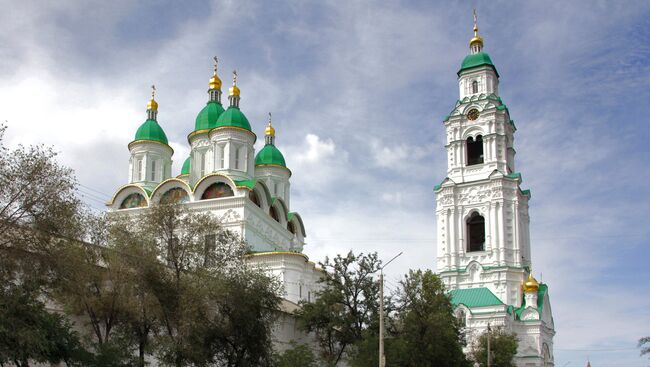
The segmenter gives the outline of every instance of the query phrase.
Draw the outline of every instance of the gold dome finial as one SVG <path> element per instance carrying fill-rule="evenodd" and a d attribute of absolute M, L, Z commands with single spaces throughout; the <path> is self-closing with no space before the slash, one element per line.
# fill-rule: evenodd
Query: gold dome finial
<path fill-rule="evenodd" d="M 153 86 L 152 84 L 151 89 L 152 87 L 151 98 L 147 105 L 147 110 L 157 111 L 158 107 L 158 103 L 155 100 L 155 93 L 156 89 L 154 84 Z"/>
<path fill-rule="evenodd" d="M 209 89 L 212 90 L 221 90 L 222 82 L 220 78 L 219 78 L 217 74 L 218 64 L 218 60 L 217 56 L 213 56 L 214 62 L 214 72 L 212 77 L 210 78 L 209 83 Z"/>
<path fill-rule="evenodd" d="M 232 96 L 240 96 L 240 90 L 237 86 L 236 84 L 237 80 L 237 71 L 235 70 L 233 70 L 233 85 L 229 90 L 229 95 Z"/>
<path fill-rule="evenodd" d="M 268 113 L 269 117 L 268 120 L 268 124 L 265 130 L 265 135 L 268 136 L 275 136 L 275 130 L 272 125 L 272 116 L 271 112 Z"/>
<path fill-rule="evenodd" d="M 525 293 L 536 292 L 537 292 L 539 288 L 539 284 L 535 278 L 533 277 L 532 273 L 533 272 L 529 273 L 528 279 L 524 282 L 523 286 L 522 286 Z"/>
<path fill-rule="evenodd" d="M 469 44 L 471 49 L 473 49 L 475 45 L 478 46 L 476 52 L 480 52 L 480 50 L 483 46 L 483 38 L 478 35 L 477 16 L 476 9 L 474 9 L 473 13 L 474 25 L 473 29 L 474 33 L 474 37 L 471 39 Z"/>

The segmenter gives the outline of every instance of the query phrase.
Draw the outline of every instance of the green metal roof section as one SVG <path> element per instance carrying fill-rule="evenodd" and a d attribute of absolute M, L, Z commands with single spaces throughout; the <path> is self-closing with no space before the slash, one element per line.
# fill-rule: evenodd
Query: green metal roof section
<path fill-rule="evenodd" d="M 541 318 L 544 303 L 544 298 L 548 290 L 548 286 L 543 283 L 539 284 L 537 303 L 536 308 Z M 522 304 L 520 308 L 515 309 L 515 314 L 517 319 L 520 320 L 521 318 L 521 313 L 528 307 L 525 303 L 525 296 L 526 295 L 522 294 Z"/>
<path fill-rule="evenodd" d="M 231 106 L 221 114 L 218 118 L 216 122 L 216 127 L 234 127 L 241 128 L 246 130 L 251 131 L 251 126 L 246 116 L 242 113 L 238 107 Z"/>
<path fill-rule="evenodd" d="M 182 166 L 181 173 L 181 175 L 185 175 L 190 173 L 190 162 L 191 160 L 189 156 L 184 162 Z"/>
<path fill-rule="evenodd" d="M 135 135 L 134 141 L 147 140 L 156 141 L 168 145 L 168 140 L 165 133 L 156 120 L 151 119 L 147 119 L 138 129 Z"/>
<path fill-rule="evenodd" d="M 521 173 L 517 172 L 516 172 L 509 174 L 505 176 L 506 178 L 515 179 L 521 179 Z"/>
<path fill-rule="evenodd" d="M 276 165 L 286 167 L 286 163 L 284 158 L 281 152 L 272 144 L 266 144 L 263 148 L 257 155 L 255 161 L 255 165 Z"/>
<path fill-rule="evenodd" d="M 220 102 L 214 101 L 209 101 L 203 109 L 199 113 L 196 118 L 195 123 L 195 131 L 210 129 L 215 128 L 219 117 L 225 111 L 223 107 Z"/>
<path fill-rule="evenodd" d="M 456 306 L 462 304 L 470 308 L 500 305 L 504 305 L 488 288 L 480 287 L 482 288 L 458 289 L 452 290 L 450 293 L 452 305 Z"/>
<path fill-rule="evenodd" d="M 252 179 L 248 180 L 234 180 L 234 183 L 239 187 L 246 187 L 252 190 L 256 184 L 258 180 Z"/>
<path fill-rule="evenodd" d="M 498 77 L 500 77 L 490 57 L 487 53 L 483 52 L 479 52 L 477 53 L 468 55 L 464 59 L 461 65 L 461 67 L 457 74 L 460 75 L 463 71 L 468 70 L 482 66 L 486 65 L 492 68 Z"/>

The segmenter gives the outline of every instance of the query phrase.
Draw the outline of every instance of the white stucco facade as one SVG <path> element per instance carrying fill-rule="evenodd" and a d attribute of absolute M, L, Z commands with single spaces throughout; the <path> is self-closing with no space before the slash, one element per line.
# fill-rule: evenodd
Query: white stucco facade
<path fill-rule="evenodd" d="M 522 189 L 522 175 L 515 170 L 514 134 L 517 130 L 508 109 L 499 96 L 499 75 L 489 56 L 482 51 L 483 43 L 476 30 L 470 45 L 471 54 L 465 58 L 458 74 L 459 98 L 451 112 L 444 121 L 446 135 L 447 167 L 446 177 L 436 188 L 437 269 L 452 297 L 456 315 L 464 321 L 469 349 L 479 335 L 487 330 L 488 324 L 493 328 L 502 327 L 517 334 L 519 345 L 516 361 L 518 366 L 553 366 L 553 337 L 555 333 L 547 284 L 539 284 L 531 277 L 532 265 L 528 204 L 531 197 L 530 191 Z M 533 283 L 528 289 L 523 286 L 528 279 Z"/>

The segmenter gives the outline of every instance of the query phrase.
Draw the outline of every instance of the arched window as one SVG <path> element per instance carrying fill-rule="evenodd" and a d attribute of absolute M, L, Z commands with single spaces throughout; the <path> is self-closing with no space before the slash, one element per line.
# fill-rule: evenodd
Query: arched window
<path fill-rule="evenodd" d="M 280 222 L 280 217 L 276 208 L 272 206 L 270 209 L 270 214 L 273 219 L 278 222 Z"/>
<path fill-rule="evenodd" d="M 152 160 L 151 169 L 151 181 L 156 181 L 156 160 Z"/>
<path fill-rule="evenodd" d="M 293 222 L 288 222 L 287 225 L 287 230 L 291 233 L 295 235 L 296 234 L 296 230 L 295 226 Z"/>
<path fill-rule="evenodd" d="M 130 194 L 124 199 L 120 205 L 119 209 L 128 209 L 132 208 L 143 207 L 147 205 L 146 200 L 143 195 L 142 195 L 138 193 L 133 193 L 131 194 Z"/>
<path fill-rule="evenodd" d="M 472 93 L 478 93 L 478 81 L 474 80 L 472 83 Z"/>
<path fill-rule="evenodd" d="M 199 153 L 200 155 L 200 173 L 201 177 L 205 176 L 206 170 L 206 157 L 207 153 L 205 152 Z"/>
<path fill-rule="evenodd" d="M 457 313 L 456 316 L 459 321 L 460 321 L 462 326 L 465 327 L 467 324 L 466 314 L 464 310 L 460 309 Z"/>
<path fill-rule="evenodd" d="M 239 170 L 240 169 L 240 152 L 239 148 L 235 148 L 235 169 Z"/>
<path fill-rule="evenodd" d="M 203 193 L 201 197 L 201 200 L 229 197 L 234 196 L 233 190 L 226 184 L 222 182 L 218 182 L 210 185 Z"/>
<path fill-rule="evenodd" d="M 160 204 L 166 205 L 167 204 L 171 204 L 184 203 L 189 201 L 189 197 L 187 192 L 183 189 L 178 187 L 174 187 L 167 191 L 161 196 L 160 200 Z"/>
<path fill-rule="evenodd" d="M 475 139 L 471 137 L 468 138 L 466 143 L 467 145 L 467 165 L 473 165 L 485 163 L 484 162 L 483 145 L 482 136 L 478 135 Z"/>
<path fill-rule="evenodd" d="M 225 145 L 220 145 L 219 148 L 219 168 L 225 168 Z"/>
<path fill-rule="evenodd" d="M 249 194 L 249 198 L 253 203 L 259 207 L 261 207 L 261 204 L 259 198 L 257 194 L 254 190 L 251 190 Z"/>
<path fill-rule="evenodd" d="M 468 245 L 467 252 L 480 251 L 485 251 L 485 222 L 484 217 L 477 213 L 478 212 L 473 212 L 467 220 L 467 231 Z"/>

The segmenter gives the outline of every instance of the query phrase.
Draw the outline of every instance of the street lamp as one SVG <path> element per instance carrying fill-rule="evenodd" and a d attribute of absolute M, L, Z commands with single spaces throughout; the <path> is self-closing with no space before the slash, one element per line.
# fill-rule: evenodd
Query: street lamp
<path fill-rule="evenodd" d="M 402 255 L 403 252 L 400 253 L 384 264 L 380 269 L 380 299 L 379 322 L 380 322 L 379 329 L 379 367 L 385 367 L 384 342 L 384 294 L 383 269 L 398 257 Z"/>

